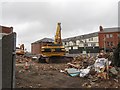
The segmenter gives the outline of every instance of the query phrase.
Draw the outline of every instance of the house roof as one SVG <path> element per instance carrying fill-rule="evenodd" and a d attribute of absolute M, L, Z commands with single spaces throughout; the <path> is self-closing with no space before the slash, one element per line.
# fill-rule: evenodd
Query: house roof
<path fill-rule="evenodd" d="M 81 38 L 81 40 L 84 39 L 85 39 L 98 36 L 98 32 L 93 32 L 95 33 L 91 33 L 78 36 L 67 38 L 62 40 L 63 42 L 72 41 L 80 40 Z"/>
<path fill-rule="evenodd" d="M 120 32 L 120 27 L 115 27 L 111 28 L 105 28 L 104 27 L 103 32 Z"/>
<path fill-rule="evenodd" d="M 42 39 L 34 42 L 31 44 L 35 43 L 48 42 L 53 42 L 54 40 L 50 38 L 44 38 Z"/>

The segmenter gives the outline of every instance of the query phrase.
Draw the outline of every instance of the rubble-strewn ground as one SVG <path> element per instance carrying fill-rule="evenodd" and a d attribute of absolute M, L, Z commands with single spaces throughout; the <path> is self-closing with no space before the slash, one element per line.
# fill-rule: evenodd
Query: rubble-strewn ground
<path fill-rule="evenodd" d="M 21 87 L 26 88 L 92 88 L 90 87 L 95 88 L 120 88 L 120 78 L 118 77 L 112 77 L 108 80 L 102 80 L 94 77 L 90 78 L 91 77 L 87 78 L 89 77 L 80 78 L 79 76 L 77 77 L 72 77 L 67 74 L 68 73 L 61 72 L 61 70 L 64 70 L 67 66 L 67 64 L 65 63 L 53 63 L 49 64 L 45 63 L 38 63 L 35 61 L 33 61 L 29 59 L 29 62 L 27 63 L 31 64 L 31 65 L 28 70 L 25 70 L 24 67 L 25 63 L 22 62 L 20 63 L 17 62 L 16 67 L 16 88 L 23 88 Z M 119 75 L 120 77 L 120 72 Z"/>

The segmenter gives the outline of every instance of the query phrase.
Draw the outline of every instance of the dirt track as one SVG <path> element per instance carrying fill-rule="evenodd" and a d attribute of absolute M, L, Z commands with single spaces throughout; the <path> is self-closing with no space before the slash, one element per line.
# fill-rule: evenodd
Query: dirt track
<path fill-rule="evenodd" d="M 120 88 L 119 82 L 120 84 L 120 79 L 114 80 L 115 78 L 114 79 L 112 78 L 109 80 L 99 80 L 92 82 L 89 80 L 88 79 L 88 78 L 72 77 L 65 73 L 60 72 L 60 70 L 64 70 L 66 67 L 67 66 L 66 63 L 62 63 L 56 64 L 55 63 L 51 64 L 43 64 L 35 62 L 34 65 L 31 66 L 28 70 L 24 70 L 23 66 L 17 66 L 16 69 L 16 88 L 23 88 L 21 87 L 26 88 L 92 88 L 90 87 L 95 88 L 109 88 L 107 87 L 114 88 Z"/>

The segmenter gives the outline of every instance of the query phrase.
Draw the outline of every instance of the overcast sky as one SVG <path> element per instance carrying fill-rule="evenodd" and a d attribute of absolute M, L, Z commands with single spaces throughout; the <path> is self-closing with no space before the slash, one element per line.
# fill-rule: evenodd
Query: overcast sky
<path fill-rule="evenodd" d="M 38 0 L 31 0 L 31 2 L 14 2 L 14 0 L 11 1 L 13 2 L 5 2 L 5 0 L 0 3 L 0 12 L 1 10 L 0 19 L 0 25 L 6 26 L 10 27 L 11 25 L 14 29 L 14 33 L 15 31 L 17 34 L 17 43 L 16 45 L 23 43 L 25 44 L 25 48 L 30 51 L 31 49 L 31 43 L 46 37 L 50 38 L 54 38 L 55 35 L 57 22 L 61 22 L 62 30 L 62 38 L 66 38 L 80 35 L 90 33 L 99 31 L 99 26 L 101 25 L 104 27 L 102 28 L 111 27 L 117 27 L 118 25 L 118 2 L 119 0 L 74 0 L 47 0 L 36 2 Z"/>

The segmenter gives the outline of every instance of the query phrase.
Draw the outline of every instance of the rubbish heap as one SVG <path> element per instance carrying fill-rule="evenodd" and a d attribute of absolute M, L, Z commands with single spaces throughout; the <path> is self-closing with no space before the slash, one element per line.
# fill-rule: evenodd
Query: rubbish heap
<path fill-rule="evenodd" d="M 67 63 L 67 68 L 63 71 L 61 72 L 66 72 L 71 76 L 76 77 L 74 76 L 85 77 L 93 79 L 94 77 L 94 79 L 98 79 L 109 80 L 109 78 L 111 78 L 113 76 L 117 77 L 118 76 L 119 78 L 119 73 L 118 75 L 119 71 L 118 73 L 119 69 L 116 67 L 112 66 L 112 61 L 109 60 L 109 56 L 112 56 L 110 55 L 109 55 L 103 52 L 101 52 L 95 57 L 86 55 L 82 55 L 82 54 L 76 57 L 75 57 L 73 61 L 69 63 Z"/>

